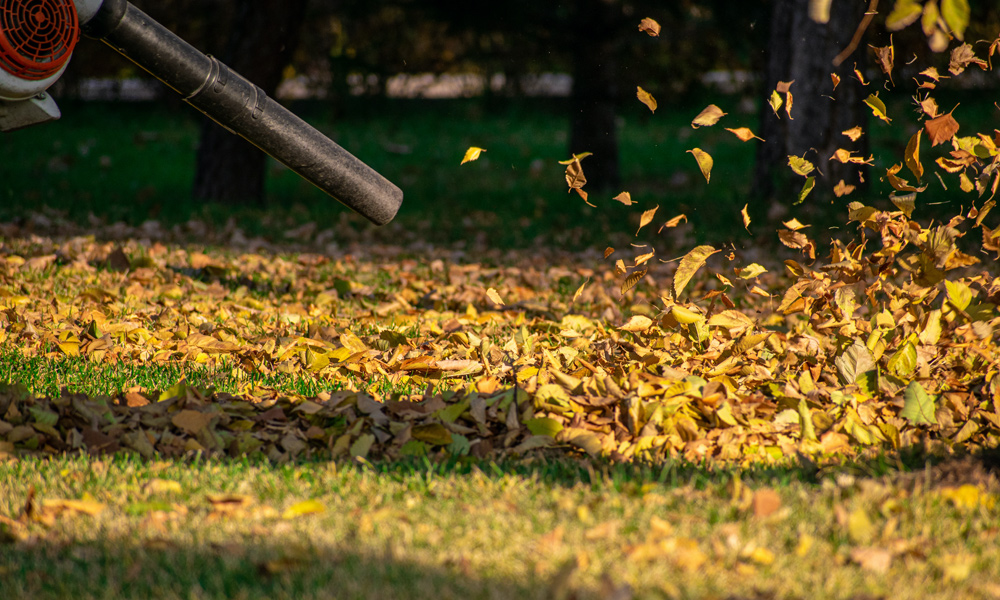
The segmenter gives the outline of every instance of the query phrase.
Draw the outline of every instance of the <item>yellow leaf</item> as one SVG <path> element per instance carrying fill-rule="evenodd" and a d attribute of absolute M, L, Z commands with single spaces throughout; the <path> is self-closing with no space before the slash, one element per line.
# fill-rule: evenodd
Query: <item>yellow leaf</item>
<path fill-rule="evenodd" d="M 719 251 L 710 246 L 706 245 L 702 245 L 694 248 L 682 258 L 673 278 L 673 285 L 675 297 L 679 298 L 681 293 L 694 275 L 705 263 L 707 258 Z"/>
<path fill-rule="evenodd" d="M 745 228 L 749 232 L 749 224 L 751 223 L 751 219 L 748 213 L 748 204 L 744 204 L 746 205 L 741 209 L 741 214 Z"/>
<path fill-rule="evenodd" d="M 651 209 L 644 211 L 641 216 L 640 221 L 639 227 L 637 230 L 636 235 L 638 235 L 639 231 L 645 226 L 649 224 L 653 219 L 655 214 L 658 209 L 658 205 Z"/>
<path fill-rule="evenodd" d="M 504 302 L 502 299 L 494 288 L 490 287 L 486 292 L 487 297 L 495 304 L 502 306 L 506 304 Z"/>
<path fill-rule="evenodd" d="M 620 293 L 623 295 L 638 283 L 641 278 L 645 276 L 648 268 L 644 267 L 635 271 L 634 271 L 626 277 L 622 284 Z"/>
<path fill-rule="evenodd" d="M 661 228 L 672 228 L 677 226 L 683 221 L 687 221 L 687 218 L 685 214 L 681 214 L 672 218 L 666 222 L 664 224 Z"/>
<path fill-rule="evenodd" d="M 860 138 L 863 133 L 862 127 L 858 126 L 853 127 L 853 128 L 843 131 L 842 134 L 848 137 L 852 141 L 856 141 Z"/>
<path fill-rule="evenodd" d="M 571 302 L 575 303 L 579 297 L 582 293 L 585 287 L 589 282 L 589 278 L 582 283 L 574 294 Z"/>
<path fill-rule="evenodd" d="M 692 154 L 695 158 L 701 171 L 707 182 L 710 182 L 711 172 L 714 162 L 711 156 L 706 152 L 697 147 L 687 151 L 687 152 Z"/>
<path fill-rule="evenodd" d="M 790 154 L 788 157 L 788 164 L 791 168 L 793 172 L 806 178 L 815 168 L 814 164 L 802 157 L 795 156 Z"/>
<path fill-rule="evenodd" d="M 317 514 L 325 512 L 326 508 L 324 504 L 316 500 L 305 500 L 294 504 L 285 510 L 282 514 L 282 519 L 289 520 L 302 516 L 312 514 Z"/>
<path fill-rule="evenodd" d="M 719 107 L 713 104 L 710 104 L 695 117 L 691 123 L 692 128 L 698 128 L 704 126 L 711 126 L 715 124 L 724 116 L 729 113 L 723 112 Z"/>
<path fill-rule="evenodd" d="M 783 223 L 784 226 L 794 231 L 808 227 L 810 225 L 804 225 L 795 218 L 792 219 Z"/>
<path fill-rule="evenodd" d="M 629 206 L 636 203 L 631 200 L 630 192 L 624 191 L 612 199 L 620 202 L 626 206 Z"/>
<path fill-rule="evenodd" d="M 179 493 L 182 491 L 182 487 L 180 483 L 176 481 L 157 478 L 153 478 L 145 483 L 142 488 L 147 494 L 156 494 Z"/>
<path fill-rule="evenodd" d="M 757 136 L 748 128 L 744 127 L 738 128 L 724 128 L 728 131 L 732 133 L 738 137 L 741 141 L 746 142 L 752 139 L 757 139 L 761 141 L 766 141 L 761 138 Z"/>
<path fill-rule="evenodd" d="M 657 103 L 654 97 L 648 92 L 641 87 L 637 86 L 637 97 L 639 101 L 646 105 L 654 114 L 657 107 Z"/>
<path fill-rule="evenodd" d="M 629 320 L 618 328 L 620 330 L 636 333 L 647 330 L 653 323 L 651 319 L 642 315 L 634 315 L 628 319 Z"/>
<path fill-rule="evenodd" d="M 782 107 L 783 101 L 780 95 L 777 91 L 772 91 L 768 102 L 772 108 L 776 116 L 778 116 L 778 110 Z"/>
<path fill-rule="evenodd" d="M 891 118 L 888 117 L 885 104 L 879 99 L 877 94 L 873 94 L 863 101 L 872 109 L 874 115 L 887 123 L 891 123 Z"/>
<path fill-rule="evenodd" d="M 919 182 L 922 178 L 924 170 L 919 158 L 920 148 L 920 141 L 923 129 L 919 129 L 910 139 L 908 143 L 904 154 L 904 158 L 906 165 Z"/>
<path fill-rule="evenodd" d="M 464 164 L 468 162 L 477 160 L 482 152 L 486 151 L 485 149 L 473 146 L 473 147 L 468 148 L 460 164 Z"/>
<path fill-rule="evenodd" d="M 671 308 L 671 315 L 678 323 L 685 324 L 691 324 L 703 320 L 704 316 L 684 307 L 675 304 Z"/>

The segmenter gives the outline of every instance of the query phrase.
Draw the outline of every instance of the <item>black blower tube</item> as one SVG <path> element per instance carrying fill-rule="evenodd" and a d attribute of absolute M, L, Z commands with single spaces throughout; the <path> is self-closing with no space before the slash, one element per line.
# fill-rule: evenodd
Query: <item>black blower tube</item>
<path fill-rule="evenodd" d="M 402 202 L 403 192 L 374 170 L 266 95 L 263 90 L 215 59 L 202 53 L 125 0 L 105 0 L 100 9 L 82 28 L 87 36 L 101 40 L 176 91 L 190 104 L 227 129 L 241 136 L 321 189 L 377 225 L 384 225 L 394 218 Z"/>

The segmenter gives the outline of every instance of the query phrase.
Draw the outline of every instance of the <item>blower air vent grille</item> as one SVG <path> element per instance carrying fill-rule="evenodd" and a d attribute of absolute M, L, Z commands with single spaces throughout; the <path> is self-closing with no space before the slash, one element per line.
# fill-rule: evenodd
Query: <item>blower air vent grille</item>
<path fill-rule="evenodd" d="M 0 68 L 20 78 L 30 80 L 41 80 L 56 74 L 69 58 L 79 37 L 79 26 L 74 3 L 70 0 L 5 0 L 0 5 Z"/>

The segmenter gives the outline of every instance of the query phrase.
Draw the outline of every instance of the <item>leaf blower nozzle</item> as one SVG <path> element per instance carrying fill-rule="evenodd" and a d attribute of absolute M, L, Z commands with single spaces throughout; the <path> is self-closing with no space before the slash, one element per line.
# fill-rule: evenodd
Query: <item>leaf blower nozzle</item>
<path fill-rule="evenodd" d="M 402 202 L 403 192 L 374 170 L 265 94 L 263 90 L 213 57 L 205 55 L 161 25 L 126 0 L 76 0 L 75 5 L 83 33 L 89 37 L 101 40 L 180 94 L 185 101 L 228 130 L 241 136 L 321 189 L 377 225 L 384 225 L 394 218 Z M 51 5 L 75 4 L 69 0 L 21 0 L 20 4 Z M 20 82 L 25 78 L 13 72 L 0 60 L 0 75 L 13 76 Z M 0 17 L 7 10 L 5 6 L 19 4 L 18 0 L 0 0 Z M 4 46 L 4 23 L 0 20 L 0 52 Z M 0 98 L 7 97 L 4 93 L 4 79 L 0 76 Z M 0 105 L 0 128 L 4 114 Z M 58 78 L 60 71 L 51 80 Z"/>

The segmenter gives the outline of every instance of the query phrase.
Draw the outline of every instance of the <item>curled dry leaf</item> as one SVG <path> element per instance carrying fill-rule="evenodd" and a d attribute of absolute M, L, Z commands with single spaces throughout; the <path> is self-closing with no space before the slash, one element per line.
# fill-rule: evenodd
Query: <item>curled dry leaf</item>
<path fill-rule="evenodd" d="M 860 138 L 863 133 L 862 127 L 858 126 L 853 127 L 853 128 L 843 131 L 842 134 L 848 137 L 852 141 L 856 141 Z"/>
<path fill-rule="evenodd" d="M 680 214 L 670 219 L 663 224 L 660 229 L 661 231 L 665 228 L 672 228 L 678 226 L 682 222 L 686 222 L 687 220 L 686 214 Z"/>
<path fill-rule="evenodd" d="M 657 107 L 657 103 L 654 97 L 648 92 L 641 87 L 637 85 L 637 97 L 639 100 L 641 102 L 649 108 L 651 112 L 655 113 Z"/>
<path fill-rule="evenodd" d="M 748 213 L 748 204 L 745 204 L 741 211 L 741 216 L 746 230 L 749 231 L 749 224 L 751 223 L 751 219 Z"/>
<path fill-rule="evenodd" d="M 692 154 L 696 159 L 698 166 L 706 180 L 706 182 L 710 182 L 711 171 L 713 167 L 714 162 L 711 156 L 706 152 L 697 147 L 687 151 L 687 152 Z"/>
<path fill-rule="evenodd" d="M 650 37 L 655 37 L 659 36 L 661 30 L 661 26 L 656 20 L 647 17 L 642 19 L 638 27 L 639 31 L 647 33 Z"/>
<path fill-rule="evenodd" d="M 643 266 L 643 267 L 634 271 L 626 277 L 621 286 L 620 293 L 623 295 L 632 288 L 646 275 L 648 271 L 647 267 Z"/>

